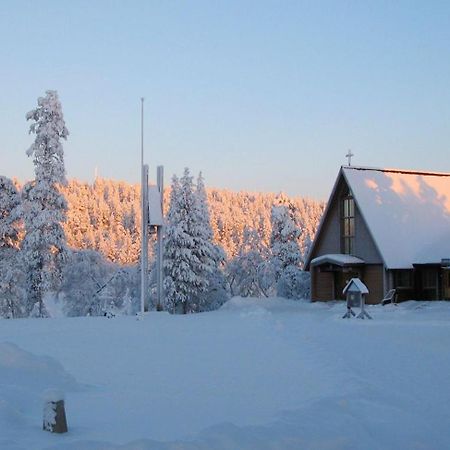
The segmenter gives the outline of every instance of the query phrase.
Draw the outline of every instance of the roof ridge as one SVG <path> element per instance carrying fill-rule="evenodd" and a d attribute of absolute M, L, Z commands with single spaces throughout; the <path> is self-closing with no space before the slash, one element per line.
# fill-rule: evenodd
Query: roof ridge
<path fill-rule="evenodd" d="M 400 169 L 390 168 L 381 168 L 362 166 L 350 166 L 341 166 L 342 169 L 347 169 L 363 171 L 375 171 L 389 173 L 409 174 L 414 175 L 419 175 L 440 176 L 450 176 L 450 173 L 446 172 L 427 171 L 417 170 Z"/>

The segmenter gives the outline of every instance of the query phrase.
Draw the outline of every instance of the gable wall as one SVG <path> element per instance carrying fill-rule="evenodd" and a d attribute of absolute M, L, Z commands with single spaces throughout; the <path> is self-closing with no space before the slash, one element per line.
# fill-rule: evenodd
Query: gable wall
<path fill-rule="evenodd" d="M 330 199 L 331 203 L 327 215 L 323 224 L 313 253 L 311 259 L 327 254 L 337 254 L 341 253 L 340 218 L 340 200 L 346 188 L 346 183 L 342 175 L 336 189 L 334 197 Z M 383 264 L 382 260 L 356 203 L 355 206 L 355 256 L 359 257 L 369 264 Z"/>
<path fill-rule="evenodd" d="M 326 254 L 333 254 L 340 253 L 340 228 L 339 209 L 337 204 L 334 201 L 330 206 L 328 213 L 322 226 L 320 234 L 317 238 L 318 238 L 313 254 L 311 255 L 311 259 Z"/>
<path fill-rule="evenodd" d="M 382 259 L 376 247 L 368 229 L 358 207 L 355 205 L 355 256 L 356 256 L 362 259 L 368 264 L 383 264 Z"/>

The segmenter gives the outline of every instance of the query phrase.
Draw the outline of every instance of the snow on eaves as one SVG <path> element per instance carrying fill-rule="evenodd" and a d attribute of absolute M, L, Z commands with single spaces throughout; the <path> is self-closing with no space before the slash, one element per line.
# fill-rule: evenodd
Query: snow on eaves
<path fill-rule="evenodd" d="M 354 256 L 349 255 L 345 254 L 327 254 L 320 256 L 311 260 L 310 264 L 311 266 L 320 265 L 324 263 L 336 264 L 340 266 L 364 264 L 363 260 Z"/>

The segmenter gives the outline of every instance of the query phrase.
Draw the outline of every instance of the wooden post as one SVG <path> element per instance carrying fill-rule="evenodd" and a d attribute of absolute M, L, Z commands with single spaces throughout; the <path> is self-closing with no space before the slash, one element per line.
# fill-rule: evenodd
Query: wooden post
<path fill-rule="evenodd" d="M 45 392 L 45 400 L 43 414 L 43 430 L 55 433 L 64 433 L 68 431 L 65 409 L 64 396 L 62 392 L 52 389 Z"/>

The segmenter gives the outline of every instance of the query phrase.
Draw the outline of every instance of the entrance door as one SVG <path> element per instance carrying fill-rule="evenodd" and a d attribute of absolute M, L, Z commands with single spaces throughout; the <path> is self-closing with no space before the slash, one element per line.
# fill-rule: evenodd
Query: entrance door
<path fill-rule="evenodd" d="M 343 294 L 343 290 L 348 283 L 352 278 L 360 278 L 360 274 L 358 270 L 352 269 L 343 268 L 342 271 L 335 272 L 335 299 L 340 299 L 345 300 L 345 296 Z"/>

